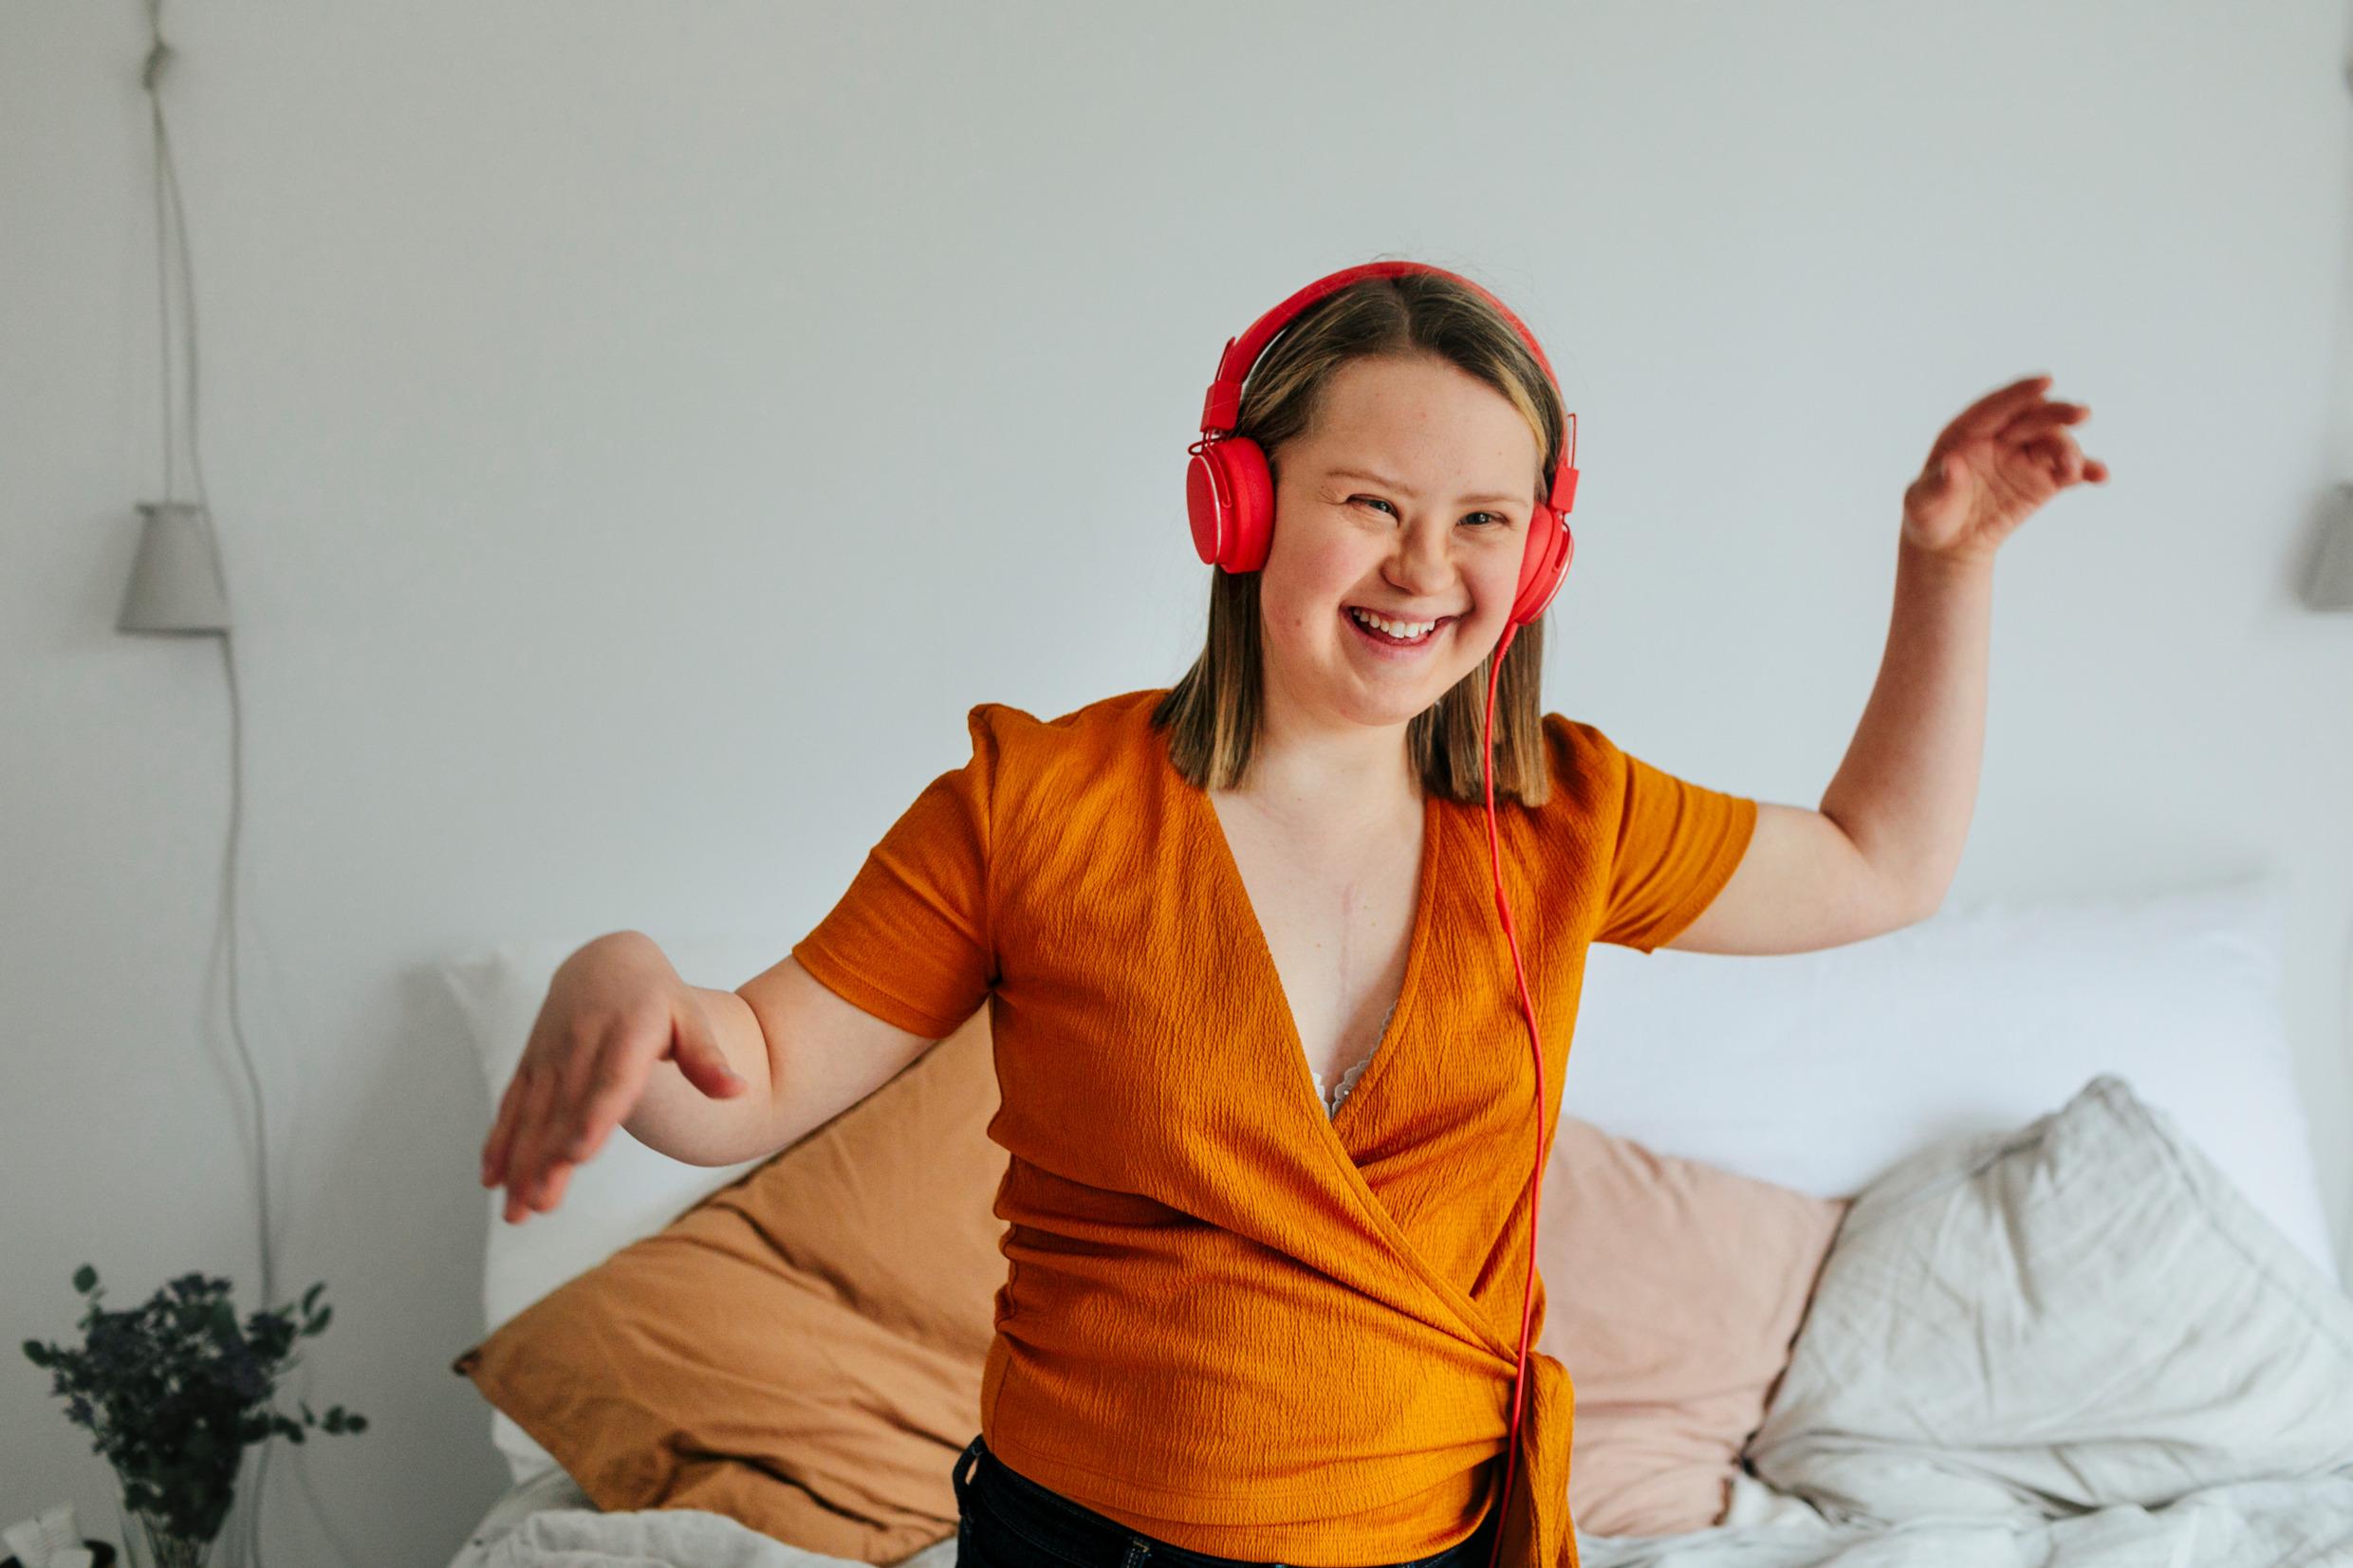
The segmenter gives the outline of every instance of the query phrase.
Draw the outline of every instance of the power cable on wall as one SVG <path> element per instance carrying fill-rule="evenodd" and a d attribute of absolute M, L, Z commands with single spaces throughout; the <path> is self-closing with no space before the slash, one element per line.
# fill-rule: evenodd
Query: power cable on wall
<path fill-rule="evenodd" d="M 161 0 L 144 0 L 150 39 L 141 80 L 151 101 L 156 163 L 157 224 L 165 508 L 173 507 L 176 489 L 172 377 L 171 240 L 176 240 L 186 332 L 185 360 L 188 452 L 196 513 L 209 524 L 210 507 L 200 464 L 195 295 L 184 205 L 157 84 L 174 53 L 160 35 Z M 262 1310 L 269 1310 L 275 1301 L 278 1227 L 272 1222 L 266 1099 L 263 1084 L 244 1031 L 241 1005 L 237 892 L 244 801 L 244 729 L 242 698 L 226 600 L 225 572 L 217 583 L 223 606 L 216 629 L 231 705 L 231 810 L 213 957 L 225 954 L 229 1023 L 251 1099 L 254 1121 L 254 1185 L 257 1197 Z M 251 1485 L 238 1489 L 229 1537 L 242 1539 L 242 1554 L 254 1568 L 263 1568 L 261 1527 L 270 1450 L 277 1438 L 271 1433 L 255 1444 Z M 318 1498 L 306 1466 L 296 1463 L 293 1472 L 319 1523 L 347 1566 L 357 1560 Z"/>

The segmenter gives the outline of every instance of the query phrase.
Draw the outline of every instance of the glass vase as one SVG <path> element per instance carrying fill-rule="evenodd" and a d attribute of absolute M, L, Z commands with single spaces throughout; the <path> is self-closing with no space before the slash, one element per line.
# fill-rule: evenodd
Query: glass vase
<path fill-rule="evenodd" d="M 131 1568 L 207 1568 L 212 1560 L 214 1541 L 176 1533 L 164 1517 L 126 1506 L 125 1545 Z"/>

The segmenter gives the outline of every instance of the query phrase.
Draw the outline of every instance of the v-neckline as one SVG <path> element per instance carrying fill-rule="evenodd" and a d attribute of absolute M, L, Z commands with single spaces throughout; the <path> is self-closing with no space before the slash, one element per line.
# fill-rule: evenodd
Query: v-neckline
<path fill-rule="evenodd" d="M 1440 833 L 1439 797 L 1424 788 L 1422 836 L 1414 914 L 1400 991 L 1380 1038 L 1354 1087 L 1335 1111 L 1329 1109 L 1315 1089 L 1313 1074 L 1279 969 L 1219 817 L 1208 791 L 1181 783 L 1196 800 L 1212 847 L 1216 880 L 1236 926 L 1249 932 L 1264 982 L 1270 989 L 1288 1050 L 1288 1079 L 1294 1087 L 1293 1101 L 1313 1111 L 1312 1118 L 1350 1170 L 1357 1170 L 1355 1157 L 1341 1135 L 1340 1123 L 1362 1101 L 1398 1053 L 1393 1038 L 1413 1022 L 1415 997 L 1427 946 L 1436 891 L 1436 867 Z"/>

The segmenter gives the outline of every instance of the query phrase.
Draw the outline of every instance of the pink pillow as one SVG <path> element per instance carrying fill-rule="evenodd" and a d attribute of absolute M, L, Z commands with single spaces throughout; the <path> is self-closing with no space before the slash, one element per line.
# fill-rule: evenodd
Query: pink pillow
<path fill-rule="evenodd" d="M 1547 1289 L 1546 1320 L 1535 1346 L 1566 1365 L 1576 1387 L 1569 1507 L 1580 1531 L 1611 1536 L 1662 1536 L 1707 1528 L 1722 1521 L 1745 1441 L 1760 1427 L 1768 1401 L 1786 1366 L 1817 1278 L 1851 1198 L 1824 1199 L 1679 1157 L 1663 1155 L 1564 1115 L 1546 1173 L 1536 1250 Z"/>

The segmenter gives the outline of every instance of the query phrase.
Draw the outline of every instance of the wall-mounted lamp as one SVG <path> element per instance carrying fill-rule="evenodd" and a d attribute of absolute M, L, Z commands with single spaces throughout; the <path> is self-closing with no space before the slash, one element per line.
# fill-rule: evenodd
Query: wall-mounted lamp
<path fill-rule="evenodd" d="M 2353 481 L 2338 485 L 2331 514 L 2325 521 L 2316 565 L 2307 591 L 2307 601 L 2312 609 L 2326 611 L 2353 611 Z"/>
<path fill-rule="evenodd" d="M 223 578 L 208 510 L 200 502 L 138 503 L 145 521 L 118 624 L 119 632 L 151 634 L 225 634 L 232 628 Z"/>

